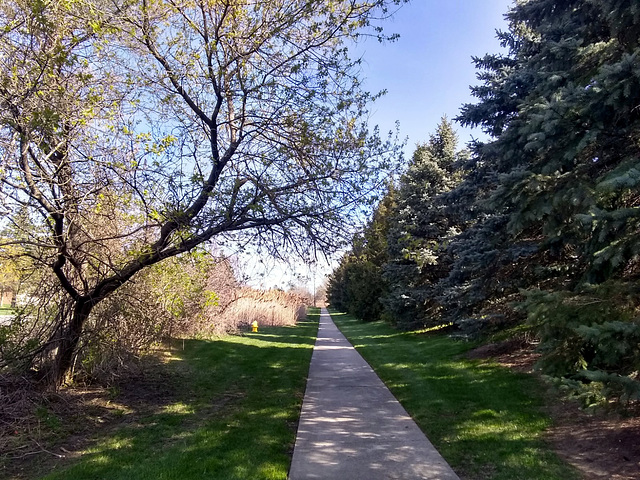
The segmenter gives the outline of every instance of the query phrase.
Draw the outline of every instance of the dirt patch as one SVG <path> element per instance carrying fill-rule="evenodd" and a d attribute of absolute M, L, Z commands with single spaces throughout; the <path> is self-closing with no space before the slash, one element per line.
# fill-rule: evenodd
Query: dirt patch
<path fill-rule="evenodd" d="M 575 403 L 559 401 L 549 410 L 555 425 L 548 431 L 548 437 L 559 455 L 577 468 L 586 480 L 637 480 L 640 476 L 640 418 L 625 418 L 611 414 L 588 414 L 578 409 Z"/>
<path fill-rule="evenodd" d="M 513 339 L 504 342 L 485 344 L 467 353 L 467 357 L 473 359 L 491 359 L 502 365 L 521 372 L 533 373 L 535 364 L 539 360 L 540 354 L 535 351 L 536 345 L 520 339 Z"/>
<path fill-rule="evenodd" d="M 577 469 L 584 480 L 636 480 L 640 478 L 640 411 L 631 412 L 632 416 L 627 418 L 615 412 L 602 412 L 588 413 L 580 409 L 577 402 L 563 400 L 550 390 L 547 396 L 554 399 L 547 411 L 553 421 L 553 426 L 548 430 L 546 438 L 553 446 L 556 453 Z M 520 340 L 509 341 L 484 345 L 469 352 L 467 356 L 474 359 L 490 359 L 502 365 L 521 372 L 535 374 L 534 367 L 541 355 L 535 352 L 536 346 Z"/>

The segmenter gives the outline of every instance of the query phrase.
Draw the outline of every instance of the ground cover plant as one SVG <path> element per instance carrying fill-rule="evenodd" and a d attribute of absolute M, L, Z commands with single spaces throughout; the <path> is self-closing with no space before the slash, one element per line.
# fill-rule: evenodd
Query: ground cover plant
<path fill-rule="evenodd" d="M 464 479 L 560 479 L 567 480 L 579 477 L 573 469 L 562 462 L 542 439 L 543 432 L 550 424 L 550 419 L 541 412 L 543 401 L 536 379 L 495 365 L 467 359 L 463 354 L 473 347 L 473 343 L 457 341 L 436 332 L 421 333 L 401 332 L 382 322 L 362 322 L 348 315 L 332 311 L 332 317 L 343 333 L 371 365 L 453 468 Z"/>
<path fill-rule="evenodd" d="M 0 477 L 19 478 L 74 479 L 188 479 L 192 478 L 257 479 L 286 479 L 296 432 L 296 427 L 305 387 L 308 367 L 317 330 L 318 310 L 312 310 L 307 319 L 296 326 L 259 328 L 258 333 L 244 333 L 211 340 L 188 340 L 176 342 L 167 356 L 166 369 L 159 383 L 147 382 L 141 392 L 133 392 L 126 385 L 113 387 L 111 391 L 109 428 L 94 428 L 85 446 L 73 452 L 77 439 L 59 418 L 57 422 L 58 439 L 41 445 L 50 452 L 65 452 L 65 458 L 53 461 L 47 453 L 43 453 L 44 461 L 36 472 L 28 465 L 21 471 L 13 469 L 6 456 Z M 57 415 L 50 413 L 47 418 L 54 419 Z"/>

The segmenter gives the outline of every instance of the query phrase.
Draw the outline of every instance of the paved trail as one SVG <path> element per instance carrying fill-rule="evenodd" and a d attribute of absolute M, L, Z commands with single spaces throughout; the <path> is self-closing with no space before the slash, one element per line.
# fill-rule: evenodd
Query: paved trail
<path fill-rule="evenodd" d="M 460 480 L 375 373 L 336 327 L 326 310 L 322 309 L 320 327 L 311 362 L 309 375 L 289 478 L 293 480 L 321 479 L 334 480 L 423 479 L 444 480 Z"/>

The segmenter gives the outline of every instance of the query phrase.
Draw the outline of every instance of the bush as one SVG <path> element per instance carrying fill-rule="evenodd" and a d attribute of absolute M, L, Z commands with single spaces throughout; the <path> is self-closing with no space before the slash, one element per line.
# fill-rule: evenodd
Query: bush
<path fill-rule="evenodd" d="M 178 257 L 174 257 L 141 272 L 93 309 L 88 320 L 74 360 L 71 375 L 77 381 L 88 383 L 96 382 L 107 385 L 126 372 L 137 369 L 137 359 L 167 337 L 187 337 L 217 335 L 236 331 L 256 321 L 261 325 L 275 326 L 292 325 L 306 316 L 306 307 L 312 300 L 301 295 L 279 291 L 263 292 L 240 286 L 229 261 L 202 251 L 196 251 Z M 23 303 L 11 325 L 0 326 L 0 368 L 23 372 L 29 368 L 36 372 L 51 358 L 50 340 L 56 336 L 57 319 L 67 306 L 60 299 L 65 298 L 56 288 L 57 283 L 43 277 L 38 283 L 32 282 L 32 288 L 23 298 Z"/>
<path fill-rule="evenodd" d="M 78 379 L 89 382 L 96 381 L 106 384 L 125 371 L 136 367 L 136 359 L 165 338 L 180 335 L 191 335 L 204 328 L 207 322 L 205 311 L 208 306 L 217 302 L 217 294 L 209 288 L 209 277 L 225 260 L 215 258 L 203 251 L 196 251 L 189 254 L 171 258 L 147 270 L 142 271 L 108 298 L 96 306 L 87 322 L 82 342 L 79 346 L 72 374 Z"/>

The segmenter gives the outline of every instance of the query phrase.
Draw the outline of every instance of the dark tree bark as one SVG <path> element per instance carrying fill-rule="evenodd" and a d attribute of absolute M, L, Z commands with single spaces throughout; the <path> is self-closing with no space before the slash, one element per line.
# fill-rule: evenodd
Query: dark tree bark
<path fill-rule="evenodd" d="M 76 350 L 82 334 L 85 322 L 89 316 L 94 305 L 90 302 L 77 302 L 74 307 L 72 314 L 67 325 L 60 332 L 57 350 L 50 367 L 50 374 L 45 377 L 49 383 L 56 386 L 61 385 L 64 381 L 73 364 Z"/>

